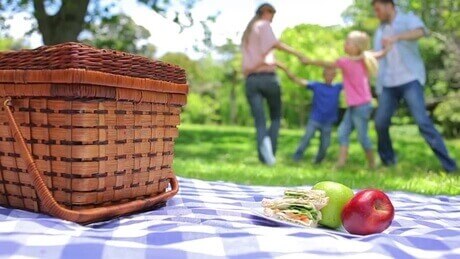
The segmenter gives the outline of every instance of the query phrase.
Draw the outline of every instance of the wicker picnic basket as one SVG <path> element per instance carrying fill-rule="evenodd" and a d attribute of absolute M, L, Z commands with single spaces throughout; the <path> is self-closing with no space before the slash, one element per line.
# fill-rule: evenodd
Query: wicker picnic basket
<path fill-rule="evenodd" d="M 97 49 L 78 43 L 66 43 L 58 45 L 41 47 L 37 49 L 0 53 L 0 98 L 2 106 L 0 113 L 0 205 L 44 213 L 67 220 L 82 223 L 89 223 L 148 209 L 161 205 L 178 192 L 178 183 L 172 169 L 174 139 L 178 136 L 179 116 L 188 91 L 184 70 L 175 66 L 133 55 L 115 51 Z"/>

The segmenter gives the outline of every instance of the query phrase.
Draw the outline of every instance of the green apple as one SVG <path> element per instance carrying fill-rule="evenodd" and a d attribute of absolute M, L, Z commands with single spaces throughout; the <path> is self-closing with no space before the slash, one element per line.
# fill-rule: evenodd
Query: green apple
<path fill-rule="evenodd" d="M 318 222 L 324 226 L 336 229 L 342 225 L 341 216 L 342 211 L 345 205 L 353 198 L 354 194 L 353 190 L 346 186 L 342 184 L 334 182 L 328 181 L 323 181 L 325 182 L 320 182 L 314 185 L 312 189 L 317 190 L 322 190 L 326 192 L 327 197 L 329 197 L 329 201 L 327 205 L 321 210 L 322 216 L 322 220 Z"/>

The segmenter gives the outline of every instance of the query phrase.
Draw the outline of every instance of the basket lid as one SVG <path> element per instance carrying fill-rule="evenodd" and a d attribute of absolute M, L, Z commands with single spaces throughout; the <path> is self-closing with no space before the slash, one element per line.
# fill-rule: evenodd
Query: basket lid
<path fill-rule="evenodd" d="M 186 85 L 186 75 L 185 70 L 177 66 L 135 55 L 113 50 L 99 49 L 80 43 L 69 42 L 51 46 L 43 46 L 35 49 L 3 52 L 0 53 L 0 70 L 6 71 L 15 71 L 16 75 L 21 70 L 33 72 L 37 73 L 39 71 L 47 72 L 68 70 L 71 71 L 80 71 L 97 72 L 134 78 L 148 79 L 182 85 Z"/>

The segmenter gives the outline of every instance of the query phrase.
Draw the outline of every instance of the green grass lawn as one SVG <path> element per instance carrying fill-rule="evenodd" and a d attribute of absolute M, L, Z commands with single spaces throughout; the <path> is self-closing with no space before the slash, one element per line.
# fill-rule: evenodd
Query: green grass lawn
<path fill-rule="evenodd" d="M 291 156 L 303 133 L 301 130 L 290 130 L 282 129 L 279 141 L 279 152 L 277 156 L 277 165 L 273 167 L 268 167 L 259 163 L 255 149 L 254 130 L 249 128 L 202 125 L 182 125 L 175 149 L 176 158 L 174 164 L 175 171 L 179 176 L 209 180 L 219 180 L 250 185 L 266 185 L 285 186 L 312 185 L 319 181 L 330 180 L 339 182 L 354 188 L 367 188 L 372 187 L 387 190 L 401 190 L 433 195 L 437 194 L 460 195 L 460 174 L 446 176 L 435 156 L 419 134 L 417 128 L 412 126 L 392 127 L 392 135 L 395 149 L 398 151 L 399 163 L 396 167 L 389 168 L 381 167 L 374 171 L 367 170 L 362 149 L 353 137 L 348 167 L 338 170 L 334 169 L 335 160 L 338 150 L 337 138 L 334 133 L 327 159 L 320 165 L 315 165 L 311 163 L 318 146 L 318 139 L 313 140 L 303 162 L 295 163 L 291 161 Z M 460 158 L 460 139 L 446 141 L 448 146 L 454 157 Z M 375 144 L 375 133 L 371 134 Z"/>

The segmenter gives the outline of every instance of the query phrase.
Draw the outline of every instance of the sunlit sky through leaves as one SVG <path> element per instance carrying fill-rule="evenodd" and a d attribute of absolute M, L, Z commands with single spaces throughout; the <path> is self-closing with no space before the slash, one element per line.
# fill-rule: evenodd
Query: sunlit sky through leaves
<path fill-rule="evenodd" d="M 159 56 L 167 52 L 185 52 L 189 55 L 196 58 L 201 55 L 193 51 L 193 45 L 203 38 L 203 32 L 199 21 L 211 15 L 221 12 L 215 23 L 211 25 L 213 43 L 217 45 L 225 43 L 228 37 L 238 42 L 247 23 L 252 17 L 257 6 L 264 2 L 270 2 L 276 7 L 277 13 L 273 25 L 276 34 L 280 34 L 285 29 L 303 23 L 319 24 L 325 26 L 343 24 L 342 13 L 348 6 L 352 4 L 352 0 L 273 0 L 269 1 L 253 0 L 202 0 L 197 3 L 192 12 L 196 22 L 194 26 L 181 33 L 179 26 L 173 23 L 171 18 L 165 18 L 134 0 L 122 0 L 115 11 L 121 11 L 131 16 L 137 24 L 142 25 L 152 33 L 149 41 L 157 47 Z M 23 19 L 29 15 L 22 13 L 15 16 L 9 23 L 11 27 L 10 34 L 16 38 L 20 38 L 31 28 L 32 20 Z M 37 32 L 27 39 L 32 48 L 42 45 L 41 37 Z"/>

